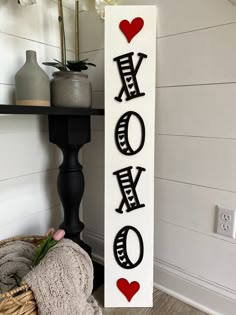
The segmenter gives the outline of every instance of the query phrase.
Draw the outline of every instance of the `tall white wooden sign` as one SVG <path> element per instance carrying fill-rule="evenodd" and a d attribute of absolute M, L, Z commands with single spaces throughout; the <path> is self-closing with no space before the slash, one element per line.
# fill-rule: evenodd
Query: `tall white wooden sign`
<path fill-rule="evenodd" d="M 118 6 L 114 7 L 106 7 L 105 20 L 105 307 L 152 307 L 153 280 L 153 235 L 154 213 L 154 127 L 155 105 L 156 33 L 156 6 Z"/>

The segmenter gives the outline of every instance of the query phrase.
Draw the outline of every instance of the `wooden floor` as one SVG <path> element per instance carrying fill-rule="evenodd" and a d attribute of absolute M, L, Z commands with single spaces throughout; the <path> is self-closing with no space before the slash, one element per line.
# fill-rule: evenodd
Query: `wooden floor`
<path fill-rule="evenodd" d="M 126 308 L 128 309 L 122 308 L 108 308 L 104 309 L 103 306 L 103 287 L 99 287 L 93 294 L 99 303 L 103 310 L 103 314 L 110 315 L 206 315 L 206 314 L 170 296 L 158 290 L 159 289 L 154 289 L 154 308 Z"/>

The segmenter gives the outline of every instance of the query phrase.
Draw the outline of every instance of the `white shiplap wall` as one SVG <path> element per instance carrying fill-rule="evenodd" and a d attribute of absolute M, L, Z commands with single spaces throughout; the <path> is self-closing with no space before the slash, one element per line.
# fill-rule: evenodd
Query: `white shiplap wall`
<path fill-rule="evenodd" d="M 211 314 L 234 315 L 236 306 L 236 275 L 235 271 L 236 253 L 236 241 L 214 234 L 216 204 L 231 208 L 236 208 L 236 126 L 235 122 L 236 112 L 236 7 L 229 0 L 128 0 L 120 0 L 119 4 L 156 4 L 158 13 L 157 34 L 157 82 L 156 121 L 155 194 L 155 284 L 165 291 Z M 93 118 L 92 143 L 84 147 L 83 162 L 85 166 L 86 188 L 84 203 L 84 216 L 86 227 L 85 239 L 93 246 L 95 256 L 101 260 L 103 256 L 103 229 L 104 143 L 103 118 Z M 82 55 L 87 56 L 97 64 L 95 76 L 91 77 L 94 91 L 94 106 L 103 107 L 103 68 L 104 60 L 103 23 L 95 13 L 81 12 L 81 28 L 89 31 L 80 33 Z"/>
<path fill-rule="evenodd" d="M 1 149 L 0 170 L 0 239 L 22 234 L 43 234 L 49 226 L 58 226 L 62 219 L 62 211 L 56 189 L 57 168 L 60 163 L 61 158 L 59 150 L 48 141 L 48 132 L 47 117 L 33 116 L 0 115 L 0 145 Z M 14 75 L 25 62 L 25 51 L 29 49 L 36 50 L 39 64 L 43 61 L 49 61 L 60 57 L 58 24 L 57 1 L 47 0 L 38 0 L 36 5 L 25 7 L 17 4 L 17 0 L 0 0 L 0 104 L 14 104 Z M 68 55 L 73 49 L 73 10 L 68 0 L 64 0 L 65 6 L 64 13 L 66 25 Z M 50 76 L 54 70 L 44 67 Z"/>

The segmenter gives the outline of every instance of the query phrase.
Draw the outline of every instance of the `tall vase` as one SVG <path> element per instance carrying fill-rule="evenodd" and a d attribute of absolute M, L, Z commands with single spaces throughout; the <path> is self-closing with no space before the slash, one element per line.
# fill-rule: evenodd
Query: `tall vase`
<path fill-rule="evenodd" d="M 16 105 L 41 106 L 50 106 L 50 83 L 48 75 L 40 67 L 37 62 L 36 52 L 32 50 L 26 50 L 26 61 L 22 68 L 17 72 L 15 76 L 16 96 Z"/>

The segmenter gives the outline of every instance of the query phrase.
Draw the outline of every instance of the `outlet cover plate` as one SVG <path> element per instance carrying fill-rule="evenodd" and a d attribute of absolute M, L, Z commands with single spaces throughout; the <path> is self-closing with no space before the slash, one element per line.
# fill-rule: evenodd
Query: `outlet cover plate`
<path fill-rule="evenodd" d="M 221 235 L 229 237 L 235 239 L 236 237 L 236 209 L 232 209 L 226 208 L 219 206 L 217 206 L 216 219 L 216 233 Z"/>

